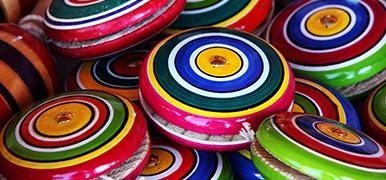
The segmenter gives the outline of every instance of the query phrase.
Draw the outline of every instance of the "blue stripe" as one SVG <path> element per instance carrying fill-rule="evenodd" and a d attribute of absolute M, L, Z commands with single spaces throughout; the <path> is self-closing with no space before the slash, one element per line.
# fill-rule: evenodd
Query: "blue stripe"
<path fill-rule="evenodd" d="M 234 173 L 236 179 L 254 179 L 261 180 L 265 179 L 263 177 L 256 168 L 252 161 L 248 159 L 242 155 L 238 152 L 230 152 L 226 154 L 231 163 L 232 169 Z"/>
<path fill-rule="evenodd" d="M 292 17 L 289 22 L 286 30 L 288 35 L 292 42 L 293 42 L 299 46 L 309 49 L 313 49 L 317 50 L 324 49 L 329 49 L 342 46 L 354 40 L 364 32 L 367 27 L 369 23 L 369 15 L 366 9 L 362 4 L 358 3 L 353 3 L 347 0 L 335 1 L 327 0 L 329 1 L 318 1 L 310 4 L 302 8 L 297 12 Z M 325 5 L 340 5 L 345 6 L 351 9 L 355 13 L 356 17 L 356 21 L 352 29 L 344 35 L 338 38 L 330 40 L 316 40 L 310 39 L 303 35 L 301 31 L 300 26 L 306 24 L 301 24 L 301 21 L 306 14 L 315 9 Z"/>
<path fill-rule="evenodd" d="M 262 72 L 262 61 L 260 55 L 251 47 L 247 44 L 239 40 L 231 38 L 219 36 L 213 36 L 209 37 L 205 37 L 194 40 L 183 46 L 177 53 L 175 62 L 177 70 L 181 77 L 190 84 L 198 88 L 209 91 L 216 92 L 230 92 L 239 90 L 244 89 L 252 84 L 257 81 L 260 76 Z M 245 54 L 249 63 L 249 66 L 247 70 L 243 75 L 236 79 L 229 81 L 225 81 L 221 82 L 213 81 L 203 78 L 195 73 L 189 64 L 189 60 L 191 55 L 193 51 L 205 45 L 214 43 L 225 44 L 230 46 L 235 47 L 241 51 Z"/>
<path fill-rule="evenodd" d="M 197 150 L 193 150 L 196 151 L 198 153 L 199 163 L 197 169 L 192 173 L 193 174 L 186 179 L 190 179 L 194 180 L 199 179 L 210 179 L 214 172 L 216 171 L 217 167 L 214 166 L 218 164 L 217 163 L 218 159 L 216 153 L 212 152 L 203 151 Z"/>
<path fill-rule="evenodd" d="M 351 152 L 367 155 L 376 154 L 379 150 L 378 146 L 372 141 L 364 135 L 360 133 L 354 129 L 350 129 L 346 126 L 338 122 L 334 121 L 327 121 L 322 118 L 320 118 L 313 116 L 308 116 L 304 115 L 306 116 L 301 116 L 297 118 L 296 119 L 296 123 L 299 127 L 301 129 L 316 139 L 317 139 L 334 147 L 345 150 Z M 360 146 L 350 145 L 350 144 L 335 140 L 317 131 L 313 126 L 314 122 L 328 122 L 334 124 L 343 129 L 351 132 L 355 134 L 360 137 L 364 142 L 364 144 Z"/>
<path fill-rule="evenodd" d="M 138 0 L 134 2 L 130 4 L 129 4 L 126 6 L 111 12 L 104 15 L 89 19 L 81 21 L 73 22 L 62 22 L 53 20 L 48 17 L 46 13 L 45 17 L 45 20 L 50 24 L 60 26 L 68 26 L 79 25 L 88 23 L 96 21 L 107 18 L 114 15 L 122 12 L 130 8 L 143 1 L 144 0 Z"/>

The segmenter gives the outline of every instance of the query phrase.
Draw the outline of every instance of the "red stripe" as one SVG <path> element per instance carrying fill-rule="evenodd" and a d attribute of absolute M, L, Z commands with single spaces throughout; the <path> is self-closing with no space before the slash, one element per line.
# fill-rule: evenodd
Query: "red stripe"
<path fill-rule="evenodd" d="M 284 27 L 284 24 L 286 20 L 292 12 L 301 5 L 306 2 L 302 1 L 291 6 L 284 11 L 278 17 L 274 22 L 270 30 L 270 34 L 269 41 L 278 49 L 280 50 L 287 59 L 294 63 L 300 64 L 321 65 L 343 62 L 349 60 L 358 56 L 361 54 L 367 52 L 371 48 L 381 39 L 384 34 L 386 27 L 386 23 L 384 23 L 384 19 L 386 19 L 386 13 L 384 13 L 384 8 L 378 1 L 374 1 L 362 0 L 370 6 L 374 13 L 374 23 L 367 35 L 360 41 L 350 46 L 340 50 L 326 53 L 308 52 L 303 51 L 296 48 L 291 45 L 285 40 L 283 31 Z"/>
<path fill-rule="evenodd" d="M 21 135 L 26 142 L 34 146 L 43 147 L 57 147 L 64 146 L 76 143 L 84 140 L 91 136 L 101 129 L 108 117 L 108 110 L 100 100 L 89 97 L 79 96 L 74 97 L 64 98 L 47 103 L 40 107 L 36 109 L 29 115 L 25 118 L 21 126 L 21 130 L 20 131 Z M 80 100 L 88 102 L 96 106 L 99 111 L 99 117 L 95 125 L 87 131 L 81 135 L 77 137 L 68 140 L 55 142 L 43 141 L 35 138 L 30 134 L 28 130 L 28 126 L 32 120 L 33 116 L 34 116 L 40 112 L 45 108 L 68 100 L 71 101 L 76 100 Z"/>

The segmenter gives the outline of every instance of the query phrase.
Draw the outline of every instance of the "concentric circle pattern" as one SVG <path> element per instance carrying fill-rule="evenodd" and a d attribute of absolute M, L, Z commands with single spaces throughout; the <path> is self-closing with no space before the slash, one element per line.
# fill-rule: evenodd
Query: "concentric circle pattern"
<path fill-rule="evenodd" d="M 122 97 L 95 91 L 80 91 L 78 92 L 66 93 L 42 102 L 33 107 L 22 112 L 15 116 L 11 122 L 1 131 L 0 146 L 1 151 L 0 162 L 0 172 L 10 178 L 31 178 L 35 177 L 46 178 L 84 178 L 97 177 L 118 166 L 132 155 L 138 148 L 141 144 L 145 136 L 145 123 L 143 118 L 129 101 Z M 123 151 L 127 152 L 122 154 Z"/>
<path fill-rule="evenodd" d="M 201 151 L 188 148 L 171 142 L 166 140 L 157 140 L 153 142 L 150 158 L 147 163 L 140 176 L 140 178 L 149 179 L 215 179 L 227 179 L 232 178 L 232 171 L 230 168 L 229 163 L 220 153 Z"/>
<path fill-rule="evenodd" d="M 336 120 L 341 123 L 345 124 L 356 129 L 361 130 L 361 126 L 359 118 L 354 108 L 348 100 L 331 88 L 321 83 L 306 79 L 302 78 L 295 78 L 295 100 L 293 105 L 292 112 L 296 112 L 309 114 L 316 115 L 324 117 L 331 119 Z"/>
<path fill-rule="evenodd" d="M 235 30 L 223 28 L 200 28 L 174 35 L 157 45 L 149 55 L 143 69 L 140 82 L 141 92 L 145 100 L 157 114 L 176 125 L 193 131 L 223 134 L 237 134 L 241 127 L 241 122 L 253 119 L 252 126 L 257 125 L 259 119 L 261 120 L 268 115 L 278 111 L 286 111 L 292 102 L 294 94 L 294 81 L 288 65 L 284 59 L 272 46 L 250 34 Z M 204 123 L 208 128 L 202 128 Z M 167 107 L 167 111 L 162 107 Z"/>
<path fill-rule="evenodd" d="M 208 26 L 227 27 L 239 29 L 247 31 L 252 32 L 258 28 L 266 19 L 272 9 L 273 9 L 272 4 L 273 4 L 272 0 L 240 0 L 236 1 L 232 0 L 187 0 L 185 7 L 181 14 L 178 18 L 171 26 L 167 31 L 171 33 L 181 30 L 186 29 L 203 26 Z"/>
<path fill-rule="evenodd" d="M 386 82 L 382 84 L 374 90 L 368 98 L 364 106 L 362 113 L 362 118 L 364 126 L 365 132 L 372 136 L 373 138 L 377 140 L 381 143 L 385 145 L 386 145 L 386 100 L 385 102 L 386 96 Z"/>
<path fill-rule="evenodd" d="M 138 100 L 139 73 L 142 63 L 146 56 L 147 51 L 143 50 L 133 50 L 112 57 L 102 58 L 95 61 L 87 61 L 82 63 L 73 74 L 68 77 L 66 84 L 66 91 L 70 91 L 79 89 L 84 90 L 99 90 L 118 94 L 132 100 Z"/>
<path fill-rule="evenodd" d="M 276 158 L 288 165 L 310 176 L 317 178 L 348 177 L 349 178 L 380 178 L 386 176 L 386 162 L 385 147 L 384 147 L 364 134 L 341 123 L 318 116 L 294 113 L 280 113 L 263 122 L 263 123 L 257 134 L 257 138 L 260 144 L 270 153 Z M 269 145 L 274 137 L 278 143 Z M 286 153 L 282 153 L 285 148 Z"/>
<path fill-rule="evenodd" d="M 345 87 L 368 79 L 380 72 L 386 67 L 386 61 L 378 61 L 386 56 L 386 23 L 383 22 L 386 17 L 385 9 L 386 5 L 384 1 L 363 0 L 353 1 L 349 0 L 335 1 L 329 0 L 307 1 L 303 0 L 292 4 L 278 15 L 268 30 L 267 38 L 273 45 L 279 49 L 291 64 L 297 74 L 319 80 L 332 87 Z"/>

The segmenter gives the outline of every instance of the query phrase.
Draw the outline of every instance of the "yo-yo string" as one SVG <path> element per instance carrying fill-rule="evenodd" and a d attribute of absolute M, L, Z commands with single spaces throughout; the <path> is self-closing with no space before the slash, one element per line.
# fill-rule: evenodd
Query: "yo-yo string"
<path fill-rule="evenodd" d="M 248 140 L 250 142 L 256 141 L 255 140 L 255 131 L 253 131 L 249 122 L 243 122 L 242 125 L 243 127 L 240 129 L 239 134 L 241 136 Z"/>

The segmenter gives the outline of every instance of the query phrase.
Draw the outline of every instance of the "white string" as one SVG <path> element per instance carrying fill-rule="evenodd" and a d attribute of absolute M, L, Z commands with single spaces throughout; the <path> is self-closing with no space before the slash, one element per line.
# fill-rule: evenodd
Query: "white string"
<path fill-rule="evenodd" d="M 244 122 L 242 123 L 243 127 L 239 132 L 239 135 L 243 137 L 249 141 L 251 142 L 255 141 L 255 131 L 253 131 L 249 122 Z"/>

